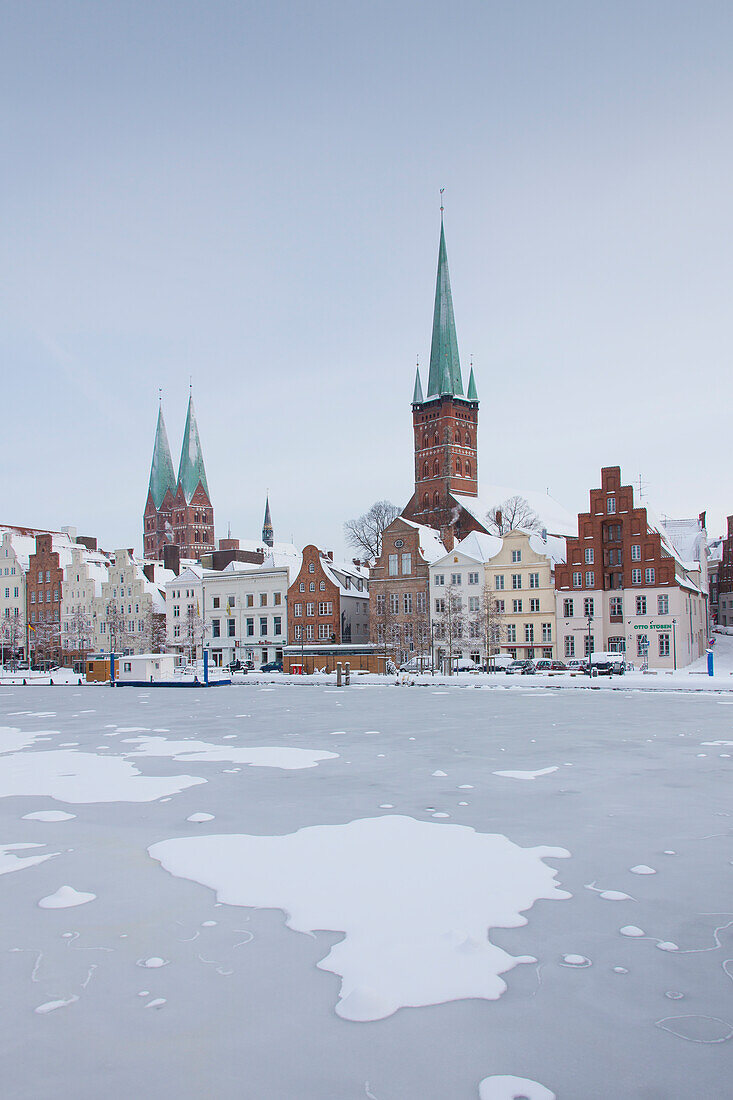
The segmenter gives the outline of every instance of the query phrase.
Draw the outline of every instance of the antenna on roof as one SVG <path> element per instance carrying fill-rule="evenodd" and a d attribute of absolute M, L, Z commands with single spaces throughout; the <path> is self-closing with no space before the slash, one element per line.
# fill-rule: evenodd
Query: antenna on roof
<path fill-rule="evenodd" d="M 639 477 L 639 499 L 643 499 L 645 489 L 648 487 L 648 483 L 643 482 L 642 474 L 640 472 Z"/>

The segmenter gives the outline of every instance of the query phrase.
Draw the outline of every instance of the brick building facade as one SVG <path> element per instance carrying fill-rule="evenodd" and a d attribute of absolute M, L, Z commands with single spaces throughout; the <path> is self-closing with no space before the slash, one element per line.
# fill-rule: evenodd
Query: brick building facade
<path fill-rule="evenodd" d="M 333 562 L 333 554 L 324 552 L 314 545 L 308 545 L 303 549 L 301 566 L 295 579 L 288 590 L 287 604 L 288 644 L 318 644 L 367 643 L 369 635 L 369 602 L 368 579 L 359 566 Z"/>
<path fill-rule="evenodd" d="M 61 605 L 63 581 L 63 566 L 58 548 L 54 549 L 54 536 L 50 533 L 36 535 L 36 551 L 30 555 L 26 584 L 27 616 L 30 649 L 36 661 L 49 661 L 55 664 L 61 664 Z"/>

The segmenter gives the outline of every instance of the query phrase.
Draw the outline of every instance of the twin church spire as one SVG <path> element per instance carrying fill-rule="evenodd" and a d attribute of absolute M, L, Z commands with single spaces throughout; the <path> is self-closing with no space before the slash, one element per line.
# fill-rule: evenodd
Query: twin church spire
<path fill-rule="evenodd" d="M 175 496 L 178 486 L 181 486 L 186 501 L 190 502 L 199 484 L 201 484 L 207 496 L 209 495 L 202 450 L 194 409 L 192 396 L 190 396 L 177 478 L 175 477 L 169 443 L 161 405 L 159 409 L 149 483 L 149 492 L 152 496 L 156 509 L 160 509 L 167 490 Z"/>

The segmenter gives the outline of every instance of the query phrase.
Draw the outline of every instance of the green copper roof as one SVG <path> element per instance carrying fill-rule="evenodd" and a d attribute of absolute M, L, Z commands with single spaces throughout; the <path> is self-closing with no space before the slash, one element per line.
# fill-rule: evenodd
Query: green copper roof
<path fill-rule="evenodd" d="M 266 506 L 262 531 L 262 541 L 271 548 L 273 546 L 274 536 L 271 518 L 269 502 L 269 494 L 266 498 Z"/>
<path fill-rule="evenodd" d="M 159 509 L 167 490 L 170 489 L 173 495 L 176 490 L 176 483 L 168 439 L 161 407 L 159 409 L 149 483 L 149 490 L 152 495 L 156 509 Z"/>
<path fill-rule="evenodd" d="M 181 485 L 187 501 L 190 501 L 200 481 L 208 497 L 209 494 L 200 440 L 193 405 L 192 397 L 190 397 L 185 428 L 179 468 L 178 481 Z"/>
<path fill-rule="evenodd" d="M 416 368 L 416 375 L 414 391 L 412 402 L 412 404 L 418 404 L 422 403 L 424 399 L 423 394 L 419 372 L 419 368 Z"/>
<path fill-rule="evenodd" d="M 467 399 L 470 401 L 478 401 L 477 393 L 474 376 L 473 367 L 471 366 L 467 395 Z"/>
<path fill-rule="evenodd" d="M 443 224 L 441 219 L 441 228 L 433 322 L 429 377 L 427 391 L 427 399 L 447 393 L 462 396 L 464 391 L 461 374 L 450 283 Z"/>

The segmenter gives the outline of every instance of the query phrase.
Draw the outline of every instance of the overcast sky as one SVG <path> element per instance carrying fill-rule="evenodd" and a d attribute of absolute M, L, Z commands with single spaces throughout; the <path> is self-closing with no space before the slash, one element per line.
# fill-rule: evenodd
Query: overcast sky
<path fill-rule="evenodd" d="M 416 357 L 428 364 L 439 228 L 439 188 L 445 187 L 446 236 L 464 380 L 472 354 L 480 400 L 480 481 L 550 491 L 573 512 L 585 507 L 602 465 L 621 464 L 625 481 L 643 478 L 655 509 L 680 518 L 707 509 L 711 534 L 733 510 L 731 463 L 733 4 L 718 2 L 370 2 L 3 1 L 0 6 L 2 482 L 0 522 L 53 527 L 69 522 L 107 547 L 140 546 L 159 387 L 177 470 L 190 378 L 193 388 L 218 536 L 258 537 L 268 487 L 276 538 L 342 549 L 342 523 L 382 497 L 404 505 L 412 492 L 411 400 Z"/>

